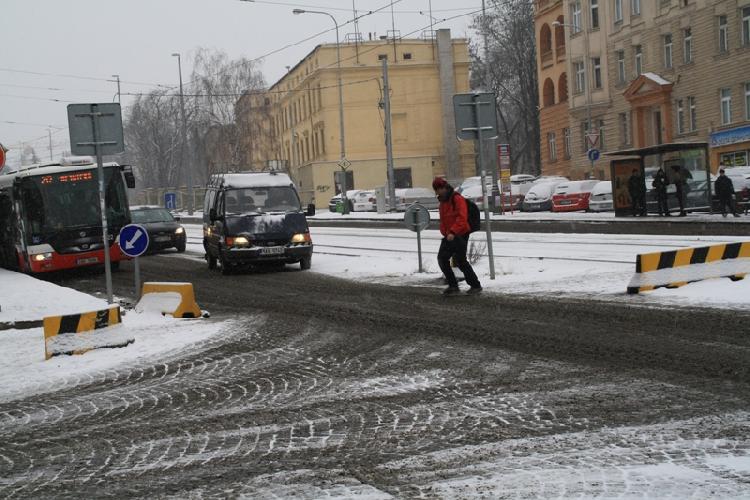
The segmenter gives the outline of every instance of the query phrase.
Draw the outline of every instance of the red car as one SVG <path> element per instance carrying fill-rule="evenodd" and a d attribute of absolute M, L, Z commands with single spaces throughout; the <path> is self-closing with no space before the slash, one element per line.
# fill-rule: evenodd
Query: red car
<path fill-rule="evenodd" d="M 591 193 L 594 187 L 599 181 L 597 180 L 585 180 L 583 181 L 572 181 L 559 184 L 555 189 L 552 199 L 552 212 L 563 212 L 588 210 Z"/>

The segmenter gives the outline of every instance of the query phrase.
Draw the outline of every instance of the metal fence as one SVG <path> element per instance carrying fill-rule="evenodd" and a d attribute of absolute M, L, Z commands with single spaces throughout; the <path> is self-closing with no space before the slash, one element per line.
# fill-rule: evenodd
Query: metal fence
<path fill-rule="evenodd" d="M 153 205 L 170 208 L 179 211 L 186 211 L 188 204 L 188 190 L 186 185 L 181 187 L 149 188 L 135 190 L 135 197 L 131 196 L 130 205 Z M 193 206 L 195 211 L 203 211 L 203 202 L 206 188 L 197 186 L 193 190 Z M 174 194 L 175 207 L 167 207 L 167 195 Z"/>

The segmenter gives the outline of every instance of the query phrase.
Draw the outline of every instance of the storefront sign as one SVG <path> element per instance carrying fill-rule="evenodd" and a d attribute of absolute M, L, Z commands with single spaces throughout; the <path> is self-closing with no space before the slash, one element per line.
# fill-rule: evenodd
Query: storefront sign
<path fill-rule="evenodd" d="M 750 125 L 722 131 L 711 134 L 710 139 L 710 147 L 715 148 L 738 143 L 750 141 Z"/>

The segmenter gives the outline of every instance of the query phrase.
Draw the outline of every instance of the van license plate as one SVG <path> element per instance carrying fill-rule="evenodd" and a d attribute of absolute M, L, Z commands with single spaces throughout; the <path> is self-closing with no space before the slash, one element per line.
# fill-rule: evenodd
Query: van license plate
<path fill-rule="evenodd" d="M 281 246 L 275 246 L 273 247 L 263 247 L 260 251 L 261 255 L 275 255 L 284 254 L 285 250 L 285 247 Z"/>
<path fill-rule="evenodd" d="M 85 258 L 77 259 L 76 263 L 78 264 L 76 265 L 84 265 L 98 263 L 98 258 L 96 257 L 88 257 L 90 258 Z"/>

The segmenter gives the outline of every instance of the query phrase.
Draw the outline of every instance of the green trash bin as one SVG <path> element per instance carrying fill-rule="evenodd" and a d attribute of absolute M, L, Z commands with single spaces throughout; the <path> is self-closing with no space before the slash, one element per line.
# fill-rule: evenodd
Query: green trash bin
<path fill-rule="evenodd" d="M 343 202 L 338 202 L 336 205 L 336 212 L 342 214 L 344 213 L 344 206 Z"/>

